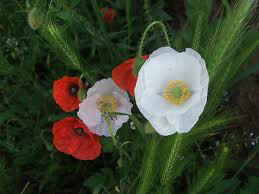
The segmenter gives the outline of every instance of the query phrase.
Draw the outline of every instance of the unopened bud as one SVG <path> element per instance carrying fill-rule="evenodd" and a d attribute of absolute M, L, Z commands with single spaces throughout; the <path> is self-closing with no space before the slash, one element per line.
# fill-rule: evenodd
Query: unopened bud
<path fill-rule="evenodd" d="M 78 95 L 77 93 L 79 100 L 80 98 L 81 103 L 86 97 L 86 93 L 85 88 L 81 88 L 78 90 Z"/>
<path fill-rule="evenodd" d="M 44 15 L 42 11 L 35 7 L 29 12 L 28 17 L 28 22 L 30 26 L 33 30 L 38 30 L 36 29 L 40 28 L 43 23 L 44 17 Z"/>

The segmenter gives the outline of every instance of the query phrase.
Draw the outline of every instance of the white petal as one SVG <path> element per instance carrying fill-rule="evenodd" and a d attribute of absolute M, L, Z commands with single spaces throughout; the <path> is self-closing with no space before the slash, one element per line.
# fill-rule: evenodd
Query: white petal
<path fill-rule="evenodd" d="M 131 114 L 132 103 L 129 100 L 128 94 L 120 89 L 114 82 L 111 78 L 105 79 L 96 82 L 94 86 L 88 90 L 87 94 L 87 98 L 79 105 L 78 117 L 89 127 L 90 131 L 98 135 L 111 136 L 108 126 L 105 120 L 102 116 L 100 112 L 97 108 L 97 102 L 100 96 L 104 94 L 109 94 L 114 96 L 118 101 L 118 112 L 126 113 L 127 114 Z M 113 134 L 115 135 L 117 131 L 122 125 L 124 123 L 128 121 L 129 117 L 127 116 L 117 116 L 117 119 L 111 120 Z"/>
<path fill-rule="evenodd" d="M 180 133 L 186 133 L 190 131 L 198 121 L 199 119 L 199 117 L 203 111 L 204 107 L 199 104 L 193 107 L 188 111 L 179 117 L 178 124 L 178 128 L 177 132 Z"/>
<path fill-rule="evenodd" d="M 101 94 L 99 95 L 106 94 L 110 94 L 115 91 L 116 92 L 128 99 L 129 99 L 127 92 L 124 91 L 119 88 L 111 78 L 107 78 L 109 79 L 103 79 L 95 83 L 93 87 L 89 88 L 87 92 L 87 96 L 91 96 L 97 94 Z"/>
<path fill-rule="evenodd" d="M 195 57 L 196 59 L 197 57 L 197 60 L 201 59 L 201 55 L 197 52 L 191 48 L 186 48 L 185 53 L 189 54 L 190 55 Z"/>
<path fill-rule="evenodd" d="M 106 79 L 103 79 L 95 83 L 92 87 L 88 89 L 87 94 L 88 97 L 90 97 L 90 96 L 98 94 L 101 95 L 105 93 L 110 93 L 112 90 L 113 85 L 112 84 L 113 80 L 110 78 Z"/>
<path fill-rule="evenodd" d="M 202 59 L 199 53 L 194 50 L 190 48 L 186 48 L 186 53 L 190 55 L 195 57 L 199 62 L 199 63 L 201 66 L 201 86 L 204 87 L 208 87 L 209 79 L 208 73 L 207 71 L 206 64 L 204 60 L 205 59 Z"/>
<path fill-rule="evenodd" d="M 144 68 L 141 68 L 138 74 L 138 77 L 134 91 L 135 95 L 136 102 L 140 101 L 140 99 L 142 95 L 142 94 L 145 90 L 146 89 L 145 85 L 144 76 Z"/>
<path fill-rule="evenodd" d="M 176 56 L 177 63 L 177 67 L 174 69 L 176 76 L 176 80 L 181 80 L 188 84 L 188 85 L 192 91 L 197 90 L 199 90 L 200 86 L 200 82 L 201 66 L 198 60 L 194 57 L 189 55 L 184 52 L 180 53 Z"/>
<path fill-rule="evenodd" d="M 103 117 L 102 116 L 100 123 L 99 121 L 98 125 L 91 127 L 90 130 L 91 132 L 100 136 L 104 136 L 109 137 L 111 136 L 111 132 L 110 131 L 107 123 Z M 114 134 L 115 136 L 118 130 L 122 126 L 123 122 L 119 121 L 119 122 L 115 119 L 111 121 L 112 129 L 113 136 Z"/>
<path fill-rule="evenodd" d="M 196 105 L 196 104 L 200 102 L 201 94 L 201 92 L 199 91 L 195 92 L 193 92 L 192 95 L 187 101 L 180 105 L 176 105 L 170 104 L 171 107 L 169 112 L 172 114 L 182 114 L 192 107 Z"/>
<path fill-rule="evenodd" d="M 151 125 L 153 126 L 157 133 L 158 133 L 163 136 L 166 136 L 174 134 L 176 131 L 176 129 L 174 125 L 171 125 L 165 117 L 157 117 L 150 120 Z"/>
<path fill-rule="evenodd" d="M 142 96 L 140 103 L 143 109 L 144 109 L 152 115 L 162 117 L 160 116 L 165 116 L 168 111 L 170 111 L 171 107 L 169 103 L 166 101 L 164 97 L 159 95 L 155 93 L 150 90 L 145 90 Z"/>
<path fill-rule="evenodd" d="M 200 86 L 200 82 L 201 66 L 195 58 L 184 53 L 180 53 L 176 55 L 172 55 L 165 53 L 156 58 L 152 59 L 142 67 L 145 75 L 145 81 L 147 86 L 152 86 L 152 89 L 157 92 L 162 93 L 167 83 L 171 80 L 181 80 L 188 84 L 188 85 L 192 91 L 198 90 Z"/>
<path fill-rule="evenodd" d="M 133 104 L 128 100 L 130 99 L 123 97 L 125 96 L 122 96 L 116 92 L 113 92 L 113 96 L 116 98 L 118 107 L 117 108 L 116 112 L 124 113 L 129 114 L 131 114 L 131 109 L 133 106 Z"/>
<path fill-rule="evenodd" d="M 175 54 L 179 53 L 177 51 L 172 48 L 168 46 L 166 47 L 162 47 L 158 49 L 153 52 L 151 52 L 153 53 L 149 55 L 149 58 L 152 58 L 160 55 L 166 53 Z"/>
<path fill-rule="evenodd" d="M 165 86 L 168 82 L 168 81 L 173 80 L 173 77 L 177 76 L 174 72 L 175 67 L 176 63 L 176 57 L 173 56 L 168 53 L 166 53 L 154 58 L 150 58 L 149 62 L 145 63 L 141 69 L 142 70 L 143 68 L 143 71 L 145 79 L 145 84 L 149 89 L 153 89 L 155 91 L 159 93 L 162 93 Z"/>
<path fill-rule="evenodd" d="M 79 110 L 77 113 L 78 117 L 90 128 L 93 126 L 97 126 L 101 119 L 101 114 L 97 108 L 97 101 L 99 97 L 99 95 L 95 95 L 95 96 L 88 97 L 84 100 L 83 101 L 79 106 Z"/>

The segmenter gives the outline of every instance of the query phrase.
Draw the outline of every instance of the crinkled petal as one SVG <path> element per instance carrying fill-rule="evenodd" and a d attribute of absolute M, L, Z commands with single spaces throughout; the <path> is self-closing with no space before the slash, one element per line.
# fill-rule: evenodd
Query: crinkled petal
<path fill-rule="evenodd" d="M 184 113 L 189 109 L 194 106 L 198 103 L 200 103 L 200 100 L 201 92 L 199 91 L 195 92 L 192 92 L 192 95 L 187 101 L 180 105 L 177 105 L 169 104 L 170 107 L 170 111 L 167 112 L 170 112 L 172 114 L 182 114 Z"/>
<path fill-rule="evenodd" d="M 175 126 L 170 124 L 166 118 L 164 117 L 157 117 L 150 120 L 151 125 L 153 126 L 157 133 L 158 133 L 163 136 L 166 136 L 174 134 L 177 130 Z"/>
<path fill-rule="evenodd" d="M 208 86 L 209 80 L 205 62 L 197 52 L 191 49 L 186 49 L 186 51 L 181 53 L 176 52 L 172 53 L 168 52 L 163 48 L 159 51 L 155 51 L 153 57 L 150 54 L 150 58 L 144 64 L 139 73 L 135 89 L 135 93 L 136 103 L 139 109 L 144 116 L 148 120 L 158 133 L 165 136 L 173 134 L 176 132 L 181 133 L 185 133 L 192 129 L 197 122 L 200 116 L 203 111 L 207 101 Z M 179 80 L 183 81 L 189 85 L 192 95 L 186 102 L 178 106 L 170 104 L 167 108 L 162 102 L 162 99 L 167 102 L 163 97 L 163 93 L 166 85 L 170 80 Z"/>
<path fill-rule="evenodd" d="M 179 53 L 177 51 L 172 48 L 168 46 L 164 47 L 162 47 L 158 49 L 153 52 L 152 53 L 150 56 L 150 58 L 153 58 L 165 53 L 175 54 Z"/>

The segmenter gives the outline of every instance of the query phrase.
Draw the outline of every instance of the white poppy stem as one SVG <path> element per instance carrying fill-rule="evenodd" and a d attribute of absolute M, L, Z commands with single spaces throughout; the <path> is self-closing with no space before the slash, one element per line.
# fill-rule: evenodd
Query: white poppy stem
<path fill-rule="evenodd" d="M 125 152 L 122 148 L 122 146 L 119 146 L 116 141 L 115 136 L 113 132 L 112 126 L 110 120 L 111 122 L 111 118 L 108 116 L 104 116 L 106 122 L 108 126 L 108 128 L 110 132 L 112 139 L 113 143 L 118 150 L 119 152 L 120 158 L 122 158 L 122 154 L 121 156 L 122 152 L 130 161 L 130 158 L 128 154 L 128 153 Z"/>
<path fill-rule="evenodd" d="M 167 32 L 166 26 L 160 21 L 156 21 L 152 22 L 152 23 L 148 25 L 143 34 L 141 38 L 137 54 L 137 57 L 141 57 L 142 55 L 144 44 L 145 39 L 149 30 L 155 25 L 159 25 L 163 31 L 168 45 L 169 46 L 171 45 L 168 33 Z"/>

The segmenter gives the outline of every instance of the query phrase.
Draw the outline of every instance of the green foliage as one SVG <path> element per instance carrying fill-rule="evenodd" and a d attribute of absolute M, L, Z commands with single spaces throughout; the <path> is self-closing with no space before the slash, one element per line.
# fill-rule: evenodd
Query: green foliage
<path fill-rule="evenodd" d="M 259 178 L 257 177 L 249 177 L 248 183 L 244 186 L 244 188 L 240 190 L 240 194 L 249 194 L 247 193 L 255 194 L 259 192 L 258 183 L 259 185 Z"/>
<path fill-rule="evenodd" d="M 209 165 L 205 167 L 199 170 L 199 171 L 194 184 L 191 186 L 190 191 L 189 193 L 193 194 L 202 193 L 207 190 L 214 185 L 214 183 L 220 180 L 224 177 L 224 166 L 226 162 L 227 164 L 227 157 L 229 156 L 230 150 L 228 147 L 224 146 L 221 149 L 220 153 L 217 155 L 216 159 L 208 164 Z"/>
<path fill-rule="evenodd" d="M 210 89 L 209 94 L 210 96 L 206 110 L 206 114 L 214 114 L 223 97 L 223 92 L 227 85 L 232 79 L 240 65 L 235 64 L 233 59 L 237 52 L 247 32 L 247 26 L 249 23 L 253 14 L 255 5 L 255 1 L 253 0 L 245 1 L 239 0 L 234 8 L 228 12 L 226 17 L 224 21 L 219 23 L 215 32 L 213 36 L 208 44 L 206 48 L 206 52 L 205 59 L 208 65 L 208 70 L 210 78 Z"/>
<path fill-rule="evenodd" d="M 68 42 L 69 38 L 68 37 L 65 33 L 65 29 L 58 26 L 52 21 L 49 21 L 42 27 L 40 31 L 43 37 L 47 40 L 50 47 L 51 48 L 59 54 L 61 59 L 63 59 L 65 64 L 71 64 L 76 69 L 80 69 L 80 62 L 78 54 L 77 55 L 78 52 L 72 42 Z"/>
<path fill-rule="evenodd" d="M 214 142 L 214 135 L 219 134 L 233 122 L 237 124 L 241 117 L 237 117 L 230 107 L 219 108 L 223 98 L 223 91 L 231 87 L 234 80 L 239 80 L 244 78 L 235 76 L 241 71 L 247 76 L 251 71 L 241 67 L 253 53 L 258 45 L 258 29 L 248 28 L 254 7 L 253 1 L 238 1 L 234 8 L 224 1 L 224 17 L 210 19 L 213 1 L 193 0 L 186 1 L 187 22 L 179 30 L 172 25 L 176 20 L 166 6 L 166 1 L 153 2 L 146 0 L 142 2 L 136 0 L 112 1 L 53 0 L 49 1 L 37 0 L 17 1 L 0 0 L 0 99 L 0 193 L 79 193 L 140 193 L 178 193 L 207 191 L 215 180 L 216 187 L 208 192 L 223 192 L 233 185 L 243 193 L 258 193 L 256 185 L 259 180 L 251 175 L 243 185 L 236 175 L 231 178 L 222 180 L 223 175 L 227 172 L 223 167 L 228 161 L 224 160 L 225 155 L 221 153 L 215 157 L 207 156 L 202 161 L 206 166 L 200 172 L 200 156 L 210 148 L 213 154 L 217 148 L 201 147 L 204 141 Z M 132 109 L 134 114 L 130 116 L 137 130 L 131 130 L 129 124 L 124 125 L 115 138 L 101 138 L 102 146 L 102 154 L 96 161 L 79 161 L 70 156 L 60 152 L 53 146 L 52 123 L 69 115 L 76 116 L 76 112 L 64 113 L 54 102 L 52 95 L 53 81 L 65 75 L 80 76 L 91 84 L 105 77 L 110 77 L 112 69 L 125 60 L 145 53 L 150 53 L 155 49 L 166 44 L 160 37 L 165 37 L 166 41 L 179 51 L 191 46 L 202 54 L 208 66 L 211 79 L 209 100 L 205 113 L 190 133 L 163 137 L 154 133 L 146 135 L 144 125 L 146 121 L 136 108 Z M 27 21 L 31 11 L 36 8 L 46 17 L 36 21 L 43 24 L 32 30 Z M 99 9 L 103 7 L 111 7 L 116 10 L 117 16 L 112 24 L 106 24 Z M 234 170 L 238 173 L 244 172 L 252 159 L 248 158 L 244 163 L 238 163 Z M 225 189 L 217 191 L 222 185 Z M 143 32 L 140 44 L 138 43 Z M 213 157 L 215 161 L 209 162 Z M 193 146 L 197 144 L 199 149 Z"/>
<path fill-rule="evenodd" d="M 210 40 L 205 47 L 205 58 L 208 65 L 208 69 L 210 78 L 210 91 L 208 100 L 208 104 L 205 108 L 205 112 L 197 126 L 192 129 L 190 136 L 183 134 L 179 134 L 169 137 L 168 140 L 169 149 L 164 148 L 166 154 L 165 161 L 160 157 L 157 162 L 162 163 L 164 167 L 161 171 L 160 186 L 157 192 L 170 193 L 172 181 L 183 172 L 185 165 L 186 165 L 182 160 L 186 155 L 190 146 L 195 140 L 195 138 L 200 139 L 199 133 L 203 135 L 203 138 L 212 134 L 215 129 L 219 130 L 217 123 L 222 124 L 221 127 L 236 119 L 233 117 L 229 117 L 229 114 L 222 115 L 214 121 L 213 120 L 218 109 L 218 106 L 222 100 L 223 96 L 223 92 L 236 74 L 238 68 L 241 64 L 238 65 L 234 64 L 234 57 L 236 54 L 247 33 L 247 26 L 253 14 L 255 2 L 253 1 L 238 1 L 236 6 L 229 11 L 223 21 L 219 22 L 216 29 L 213 33 L 206 33 L 206 39 Z M 196 4 L 192 1 L 195 5 L 194 9 L 189 8 L 190 10 L 189 14 L 194 18 L 195 14 L 197 15 L 198 19 L 194 26 L 194 40 L 193 45 L 196 49 L 198 48 L 202 31 L 202 21 L 208 21 L 209 13 L 211 6 L 211 2 L 207 1 L 199 2 L 201 7 L 197 6 L 198 2 L 196 0 Z M 202 187 L 196 190 L 198 194 L 204 187 L 203 183 L 217 177 L 215 169 L 208 172 L 207 180 L 201 180 L 197 184 L 197 188 Z M 246 51 L 249 53 L 256 47 L 253 45 L 252 49 L 245 47 Z M 200 15 L 197 14 L 199 10 L 203 10 Z"/>

